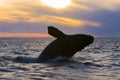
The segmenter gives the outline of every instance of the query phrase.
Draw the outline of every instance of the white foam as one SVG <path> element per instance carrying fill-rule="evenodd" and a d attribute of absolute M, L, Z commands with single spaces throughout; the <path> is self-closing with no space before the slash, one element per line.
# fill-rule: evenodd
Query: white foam
<path fill-rule="evenodd" d="M 47 61 L 48 62 L 55 62 L 64 61 L 70 59 L 70 57 L 65 57 L 59 56 L 51 60 Z"/>

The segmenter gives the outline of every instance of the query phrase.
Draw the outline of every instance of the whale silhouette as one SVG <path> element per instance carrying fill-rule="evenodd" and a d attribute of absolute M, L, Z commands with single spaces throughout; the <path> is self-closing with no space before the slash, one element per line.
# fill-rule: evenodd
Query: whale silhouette
<path fill-rule="evenodd" d="M 39 62 L 45 62 L 56 59 L 56 58 L 60 57 L 66 59 L 68 59 L 72 57 L 76 52 L 80 51 L 86 47 L 87 46 L 91 44 L 92 42 L 93 44 L 94 38 L 94 37 L 90 35 L 82 34 L 68 35 L 63 33 L 63 32 L 52 26 L 48 26 L 48 34 L 56 38 L 56 39 L 49 44 L 42 52 L 39 56 L 37 60 Z"/>

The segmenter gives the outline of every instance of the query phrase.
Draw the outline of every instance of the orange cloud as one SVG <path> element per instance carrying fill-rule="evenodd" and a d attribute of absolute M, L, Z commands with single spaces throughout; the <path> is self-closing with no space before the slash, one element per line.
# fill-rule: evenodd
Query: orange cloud
<path fill-rule="evenodd" d="M 37 33 L 0 33 L 0 37 L 49 37 L 51 36 L 47 34 Z"/>
<path fill-rule="evenodd" d="M 0 5 L 0 21 L 3 22 L 30 22 L 32 23 L 39 22 L 47 24 L 59 24 L 65 26 L 82 26 L 86 25 L 95 26 L 100 26 L 100 23 L 95 22 L 91 21 L 81 20 L 77 19 L 73 19 L 65 16 L 63 17 L 61 17 L 63 14 L 64 16 L 64 11 L 59 13 L 59 12 L 56 11 L 58 10 L 54 10 L 50 9 L 50 10 L 41 3 L 39 2 L 41 1 L 35 0 L 36 1 L 30 0 L 21 1 L 19 0 L 10 0 L 6 1 L 4 0 L 0 0 L 1 3 L 0 4 L 2 3 L 2 5 Z M 78 8 L 86 10 L 90 10 L 91 9 L 90 7 L 80 3 L 76 3 L 78 2 L 82 2 L 82 0 L 78 0 L 76 1 L 72 1 L 71 8 L 73 4 L 74 8 L 78 7 Z M 56 12 L 50 15 L 47 13 L 51 12 L 49 13 L 53 12 L 51 11 Z M 55 16 L 53 15 L 58 15 L 56 14 L 60 14 L 61 16 Z M 47 11 L 44 12 L 44 8 L 46 10 L 46 8 L 47 8 Z M 66 10 L 70 8 L 71 7 L 67 8 L 66 9 Z M 84 2 L 85 4 L 86 0 Z M 38 11 L 39 9 L 41 11 Z M 90 2 L 89 0 L 88 2 Z M 37 8 L 38 10 L 36 10 Z"/>
<path fill-rule="evenodd" d="M 77 20 L 68 18 L 55 16 L 47 15 L 42 15 L 44 16 L 36 17 L 32 17 L 27 21 L 30 22 L 39 22 L 50 23 L 61 24 L 71 26 L 76 26 L 84 24 L 83 23 Z"/>
<path fill-rule="evenodd" d="M 95 26 L 100 26 L 100 23 L 90 21 L 80 20 L 70 18 L 62 17 L 55 16 L 47 15 L 42 15 L 44 16 L 36 17 L 32 17 L 27 21 L 30 22 L 42 22 L 49 23 L 60 24 L 68 26 L 82 26 L 86 25 Z"/>

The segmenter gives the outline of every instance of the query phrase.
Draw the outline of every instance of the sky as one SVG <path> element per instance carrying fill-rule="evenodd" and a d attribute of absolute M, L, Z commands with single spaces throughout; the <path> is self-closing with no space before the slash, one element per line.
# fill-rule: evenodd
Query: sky
<path fill-rule="evenodd" d="M 54 26 L 62 31 L 67 34 L 88 34 L 99 37 L 120 37 L 120 0 L 68 0 L 71 1 L 66 7 L 62 8 L 56 8 L 42 2 L 42 0 L 0 0 L 0 37 L 46 37 L 50 36 L 47 33 L 47 26 L 52 25 L 50 26 Z M 60 0 L 63 1 L 67 1 L 65 0 Z M 51 0 L 47 0 L 49 1 Z"/>

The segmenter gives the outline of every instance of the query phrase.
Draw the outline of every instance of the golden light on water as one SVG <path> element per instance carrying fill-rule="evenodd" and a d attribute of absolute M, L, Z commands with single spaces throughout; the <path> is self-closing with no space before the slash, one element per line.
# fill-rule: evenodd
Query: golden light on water
<path fill-rule="evenodd" d="M 71 0 L 40 0 L 42 3 L 48 6 L 55 8 L 65 8 L 71 4 Z"/>

